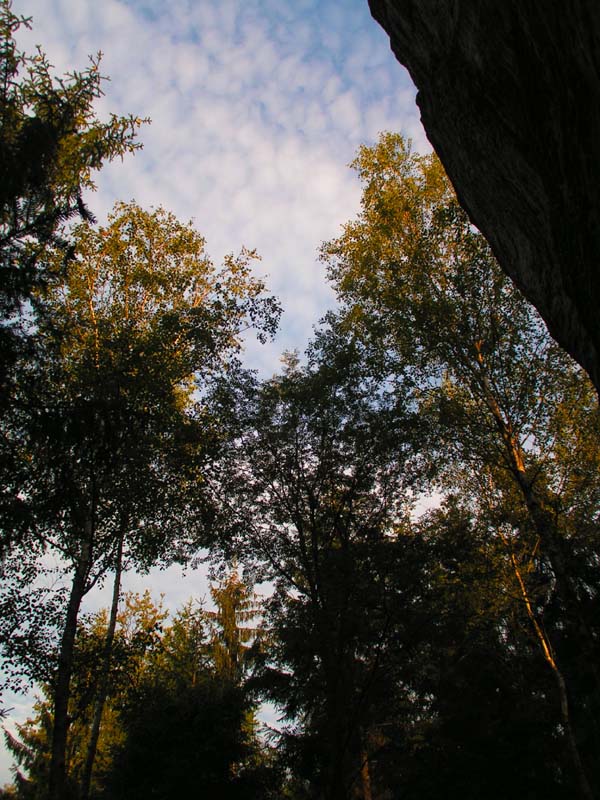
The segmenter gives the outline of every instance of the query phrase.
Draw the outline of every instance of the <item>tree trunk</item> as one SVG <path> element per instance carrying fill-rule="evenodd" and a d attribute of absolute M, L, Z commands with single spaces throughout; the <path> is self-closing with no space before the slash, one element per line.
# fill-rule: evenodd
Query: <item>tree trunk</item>
<path fill-rule="evenodd" d="M 511 551 L 510 556 L 513 568 L 527 612 L 546 661 L 552 671 L 558 690 L 562 720 L 573 764 L 578 781 L 582 798 L 586 800 L 594 800 L 594 796 L 582 762 L 574 733 L 571 718 L 566 684 L 562 673 L 557 664 L 549 641 L 535 614 L 531 601 L 516 558 Z"/>
<path fill-rule="evenodd" d="M 372 800 L 372 795 L 368 752 L 366 747 L 364 733 L 362 737 L 361 762 L 360 772 L 361 774 L 361 778 L 362 796 L 363 800 Z"/>
<path fill-rule="evenodd" d="M 600 689 L 600 676 L 597 669 L 598 655 L 589 626 L 582 612 L 580 601 L 574 588 L 566 567 L 561 537 L 557 530 L 553 512 L 543 500 L 543 495 L 536 491 L 526 472 L 524 452 L 514 433 L 513 428 L 500 409 L 493 390 L 486 375 L 481 374 L 481 383 L 485 396 L 486 403 L 492 414 L 503 441 L 510 471 L 520 491 L 535 530 L 549 559 L 555 577 L 559 597 L 564 604 L 568 616 L 575 621 L 578 645 L 592 671 L 597 689 Z M 485 363 L 477 342 L 477 360 L 483 372 Z"/>
<path fill-rule="evenodd" d="M 547 553 L 556 581 L 559 595 L 565 606 L 567 613 L 576 624 L 577 628 L 577 635 L 579 646 L 593 672 L 596 685 L 600 688 L 600 680 L 596 666 L 598 654 L 593 643 L 593 637 L 586 620 L 582 614 L 579 599 L 570 579 L 565 562 L 562 543 L 556 529 L 551 511 L 544 506 L 523 473 L 516 476 L 526 505 L 536 531 Z"/>
<path fill-rule="evenodd" d="M 102 717 L 108 691 L 110 669 L 117 619 L 121 582 L 124 536 L 122 533 L 118 543 L 111 608 L 103 652 L 100 675 L 92 723 L 80 789 L 80 800 L 88 800 L 89 796 L 93 769 L 99 737 Z"/>
<path fill-rule="evenodd" d="M 59 656 L 54 688 L 54 717 L 52 735 L 52 746 L 48 790 L 49 800 L 66 800 L 66 752 L 69 723 L 69 709 L 70 689 L 78 616 L 82 600 L 87 590 L 87 582 L 92 559 L 93 519 L 90 513 L 85 523 L 85 535 L 74 574 L 60 646 Z"/>
<path fill-rule="evenodd" d="M 477 360 L 482 371 L 481 382 L 487 403 L 503 441 L 510 471 L 521 493 L 533 526 L 548 557 L 555 577 L 558 594 L 565 607 L 567 615 L 576 622 L 577 642 L 593 673 L 596 686 L 600 685 L 596 664 L 596 654 L 591 633 L 581 611 L 580 603 L 565 566 L 561 540 L 551 510 L 543 503 L 527 475 L 524 452 L 514 433 L 511 423 L 504 417 L 488 379 L 484 372 L 484 360 L 477 342 Z M 575 770 L 577 775 L 582 797 L 586 800 L 593 800 L 594 795 L 591 789 L 576 742 L 569 706 L 567 689 L 564 677 L 557 665 L 549 641 L 537 620 L 515 557 L 511 552 L 511 560 L 529 616 L 544 654 L 545 659 L 551 668 L 558 688 L 562 718 Z"/>

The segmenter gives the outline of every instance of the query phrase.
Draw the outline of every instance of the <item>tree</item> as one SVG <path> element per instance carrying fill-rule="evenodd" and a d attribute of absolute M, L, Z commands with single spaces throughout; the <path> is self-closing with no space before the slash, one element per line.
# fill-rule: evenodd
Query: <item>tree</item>
<path fill-rule="evenodd" d="M 198 795 L 238 798 L 265 798 L 276 778 L 256 734 L 255 701 L 246 684 L 246 678 L 251 665 L 250 648 L 244 646 L 256 632 L 243 624 L 257 615 L 258 607 L 249 589 L 234 570 L 211 591 L 217 610 L 209 611 L 191 602 L 182 608 L 164 632 L 160 649 L 147 665 L 143 681 L 129 699 L 122 716 L 125 734 L 124 742 L 117 750 L 108 785 L 111 798 L 144 798 L 150 795 L 167 800 Z"/>
<path fill-rule="evenodd" d="M 233 444 L 229 462 L 236 471 L 223 494 L 235 501 L 239 529 L 233 543 L 241 560 L 254 563 L 260 577 L 272 580 L 276 587 L 266 606 L 270 645 L 260 684 L 266 696 L 280 708 L 286 722 L 280 745 L 293 797 L 383 797 L 401 793 L 406 796 L 503 797 L 511 784 L 507 764 L 523 765 L 521 786 L 531 797 L 540 786 L 557 799 L 570 796 L 572 774 L 564 760 L 552 702 L 547 699 L 553 686 L 523 629 L 527 619 L 511 582 L 511 565 L 500 540 L 470 511 L 454 505 L 415 524 L 406 515 L 414 492 L 428 476 L 428 464 L 420 447 L 426 438 L 419 419 L 401 402 L 395 381 L 374 377 L 368 351 L 331 318 L 331 328 L 320 331 L 303 368 L 294 354 L 286 356 L 283 373 L 240 398 L 247 429 Z M 543 755 L 531 764 L 531 756 L 542 749 Z"/>
<path fill-rule="evenodd" d="M 54 686 L 54 750 L 51 773 L 51 796 L 61 797 L 64 780 L 64 752 L 67 740 L 69 687 L 78 614 L 84 594 L 110 570 L 118 572 L 124 562 L 146 568 L 160 560 L 184 559 L 192 541 L 196 547 L 200 530 L 209 530 L 215 512 L 202 485 L 202 475 L 217 450 L 220 420 L 193 394 L 206 389 L 212 377 L 236 368 L 241 332 L 253 325 L 261 338 L 274 330 L 279 310 L 274 299 L 265 296 L 263 282 L 252 277 L 249 264 L 256 254 L 244 250 L 239 257 L 229 256 L 218 271 L 203 252 L 204 240 L 191 228 L 161 209 L 148 213 L 133 204 L 118 204 L 105 227 L 95 229 L 87 222 L 74 229 L 75 254 L 65 278 L 49 287 L 35 340 L 36 358 L 26 363 L 19 376 L 14 413 L 5 430 L 17 468 L 12 477 L 12 490 L 20 508 L 21 546 L 38 555 L 51 549 L 60 554 L 71 574 L 71 587 L 62 631 Z"/>
<path fill-rule="evenodd" d="M 212 589 L 217 600 L 215 611 L 209 611 L 200 603 L 190 600 L 170 619 L 160 603 L 155 605 L 147 591 L 142 595 L 126 594 L 117 622 L 98 745 L 98 753 L 89 789 L 91 796 L 144 797 L 150 792 L 162 797 L 176 797 L 210 790 L 228 797 L 264 797 L 275 777 L 263 745 L 256 738 L 255 701 L 245 682 L 251 667 L 251 647 L 246 650 L 245 666 L 230 670 L 242 640 L 249 642 L 247 625 L 231 627 L 232 616 L 250 621 L 260 610 L 250 591 L 234 570 Z M 104 647 L 110 612 L 108 608 L 82 619 L 77 632 L 69 710 L 70 722 L 67 752 L 67 792 L 79 798 L 84 790 L 87 754 L 92 733 L 97 685 L 103 678 L 96 668 Z M 52 688 L 48 685 L 36 706 L 34 717 L 18 728 L 18 736 L 6 735 L 8 744 L 19 765 L 15 781 L 18 797 L 46 797 L 52 740 Z M 231 657 L 223 658 L 224 642 Z"/>
<path fill-rule="evenodd" d="M 261 607 L 256 597 L 239 575 L 236 567 L 231 572 L 211 587 L 211 597 L 216 607 L 216 611 L 207 611 L 206 615 L 212 630 L 210 651 L 215 670 L 220 679 L 237 685 L 243 682 L 260 645 L 261 629 L 247 624 L 254 622 L 261 612 Z"/>
<path fill-rule="evenodd" d="M 107 122 L 99 121 L 94 110 L 94 102 L 101 95 L 104 78 L 100 73 L 99 58 L 93 59 L 88 69 L 56 78 L 42 50 L 29 56 L 18 49 L 14 36 L 23 25 L 29 27 L 30 20 L 13 14 L 11 0 L 1 0 L 0 7 L 0 413 L 4 418 L 3 431 L 14 412 L 17 365 L 32 357 L 30 340 L 45 287 L 56 278 L 64 277 L 65 266 L 74 253 L 68 232 L 68 223 L 76 218 L 91 220 L 92 216 L 83 200 L 84 192 L 94 188 L 93 175 L 104 163 L 142 147 L 135 139 L 142 120 L 133 116 L 111 116 Z M 19 493 L 14 491 L 13 478 L 20 468 L 13 448 L 6 443 L 3 435 L 0 439 L 0 514 L 11 522 L 3 525 L 0 535 L 0 554 L 4 554 L 4 542 L 14 535 L 22 510 Z M 55 248 L 55 258 L 47 258 L 47 247 Z"/>
<path fill-rule="evenodd" d="M 540 657 L 503 543 L 487 520 L 473 513 L 467 498 L 450 497 L 440 508 L 429 511 L 413 524 L 412 537 L 417 554 L 414 562 L 420 588 L 408 612 L 415 617 L 409 636 L 393 646 L 392 665 L 408 688 L 408 702 L 388 710 L 388 723 L 380 731 L 377 769 L 402 797 L 501 798 L 517 793 L 524 798 L 570 798 L 576 779 L 557 719 L 555 693 L 551 674 Z"/>
<path fill-rule="evenodd" d="M 19 310 L 23 301 L 33 299 L 33 294 L 55 275 L 60 262 L 48 263 L 44 257 L 46 245 L 58 246 L 64 257 L 71 255 L 63 224 L 77 216 L 90 220 L 92 216 L 83 202 L 83 192 L 94 187 L 92 176 L 104 163 L 141 147 L 134 139 L 142 120 L 134 116 L 120 117 L 113 115 L 108 122 L 98 121 L 93 108 L 94 101 L 102 95 L 103 77 L 99 70 L 100 57 L 91 60 L 91 65 L 82 72 L 73 72 L 61 78 L 53 77 L 51 66 L 40 49 L 35 55 L 26 55 L 18 50 L 14 36 L 21 26 L 30 27 L 30 21 L 13 13 L 11 0 L 2 0 L 0 9 L 0 267 L 2 278 L 0 288 L 0 313 L 5 323 Z"/>
<path fill-rule="evenodd" d="M 150 664 L 154 662 L 161 647 L 163 627 L 168 616 L 160 604 L 155 604 L 147 591 L 142 595 L 126 594 L 118 618 L 114 638 L 106 701 L 102 709 L 102 722 L 91 789 L 95 797 L 100 792 L 112 765 L 113 751 L 122 744 L 124 736 L 120 713 L 127 700 L 139 687 Z M 69 705 L 69 731 L 66 758 L 67 787 L 70 796 L 81 796 L 89 743 L 92 733 L 98 684 L 104 677 L 98 666 L 104 647 L 110 612 L 104 609 L 94 614 L 84 615 L 78 626 L 75 648 Z M 18 766 L 14 768 L 17 797 L 45 798 L 47 793 L 52 744 L 53 718 L 53 701 L 51 684 L 45 684 L 34 708 L 35 715 L 17 728 L 17 737 L 5 731 L 6 742 Z"/>
<path fill-rule="evenodd" d="M 34 55 L 27 55 L 18 49 L 14 36 L 21 26 L 29 27 L 30 20 L 13 14 L 11 0 L 2 0 L 0 8 L 0 412 L 3 418 L 0 451 L 0 514 L 2 521 L 0 540 L 3 576 L 6 580 L 10 541 L 18 537 L 24 511 L 20 489 L 14 489 L 20 473 L 19 459 L 15 452 L 14 439 L 19 436 L 15 417 L 18 391 L 15 384 L 20 367 L 32 357 L 30 335 L 35 329 L 35 322 L 45 287 L 58 276 L 64 277 L 65 265 L 74 253 L 67 232 L 69 222 L 77 217 L 88 220 L 93 219 L 83 200 L 83 192 L 94 188 L 93 175 L 104 163 L 141 147 L 136 138 L 142 120 L 133 116 L 120 117 L 113 114 L 106 123 L 97 119 L 93 108 L 95 100 L 101 95 L 104 78 L 99 71 L 100 58 L 92 59 L 88 69 L 59 78 L 53 75 L 52 67 L 41 50 Z M 39 611 L 39 588 L 30 594 L 28 615 L 32 622 L 28 636 L 10 635 L 14 647 L 31 662 L 34 650 L 26 653 L 26 642 L 46 627 L 47 620 Z M 12 631 L 17 598 L 5 594 L 2 603 L 8 629 Z M 44 659 L 40 658 L 35 668 L 37 678 L 45 679 L 39 668 Z M 49 246 L 55 249 L 55 259 L 47 258 Z M 27 583 L 31 576 L 25 573 L 23 580 Z"/>
<path fill-rule="evenodd" d="M 581 407 L 581 414 L 595 429 L 598 417 L 591 385 L 549 337 L 538 316 L 499 270 L 482 236 L 467 222 L 435 157 L 414 155 L 401 137 L 385 133 L 373 148 L 362 147 L 354 164 L 364 185 L 361 215 L 345 227 L 342 237 L 322 247 L 331 278 L 343 304 L 342 316 L 373 352 L 373 359 L 411 383 L 422 412 L 428 414 L 432 449 L 439 462 L 446 460 L 445 485 L 469 492 L 472 502 L 500 521 L 511 520 L 510 535 L 504 539 L 509 550 L 517 540 L 522 559 L 536 566 L 533 582 L 551 573 L 552 593 L 561 609 L 561 620 L 550 635 L 556 655 L 548 659 L 549 642 L 538 636 L 540 650 L 556 679 L 565 736 L 577 768 L 582 796 L 591 797 L 588 776 L 596 756 L 583 765 L 579 745 L 593 732 L 598 680 L 590 692 L 590 664 L 597 664 L 595 623 L 589 613 L 589 596 L 597 597 L 599 585 L 583 582 L 572 555 L 578 550 L 579 567 L 589 570 L 595 557 L 590 547 L 583 556 L 572 521 L 585 517 L 588 536 L 597 538 L 597 480 L 587 467 L 598 458 L 598 440 L 569 432 L 579 443 L 585 438 L 586 493 L 578 501 L 564 488 L 577 483 L 575 464 L 560 460 L 566 444 L 557 421 L 567 408 Z M 588 666 L 559 646 L 565 624 Z M 522 601 L 527 605 L 529 591 L 525 580 L 521 583 Z M 519 561 L 515 556 L 514 571 L 518 581 Z M 529 621 L 537 631 L 535 612 Z M 560 665 L 563 658 L 569 662 L 566 671 Z M 568 704 L 579 706 L 573 715 Z"/>
<path fill-rule="evenodd" d="M 239 398 L 242 434 L 232 441 L 223 493 L 231 505 L 231 527 L 222 532 L 225 549 L 232 548 L 244 563 L 253 564 L 259 577 L 275 583 L 275 592 L 267 607 L 275 641 L 264 681 L 268 695 L 279 704 L 290 723 L 300 728 L 287 730 L 286 743 L 299 754 L 292 769 L 308 778 L 313 790 L 328 798 L 345 797 L 359 785 L 366 791 L 369 783 L 364 736 L 372 721 L 377 691 L 385 674 L 387 636 L 393 636 L 399 619 L 390 610 L 402 592 L 390 580 L 391 573 L 399 568 L 400 550 L 391 544 L 409 503 L 409 490 L 416 485 L 418 473 L 412 467 L 411 415 L 381 381 L 372 380 L 365 374 L 360 347 L 334 327 L 323 329 L 308 354 L 308 365 L 302 368 L 295 354 L 285 356 L 283 373 L 259 386 L 246 387 Z M 408 432 L 406 438 L 396 435 L 400 425 Z"/>
<path fill-rule="evenodd" d="M 580 362 L 600 391 L 600 331 L 595 310 L 600 304 L 600 288 L 596 279 L 600 248 L 596 225 L 600 204 L 597 144 L 600 139 L 600 121 L 593 115 L 581 117 L 580 108 L 596 108 L 600 82 L 595 60 L 600 24 L 595 0 L 577 0 L 567 7 L 487 0 L 457 8 L 454 0 L 369 0 L 370 11 L 390 35 L 392 50 L 409 71 L 418 89 L 417 100 L 428 139 L 439 155 L 465 209 L 487 238 L 500 263 L 541 313 L 554 337 Z"/>

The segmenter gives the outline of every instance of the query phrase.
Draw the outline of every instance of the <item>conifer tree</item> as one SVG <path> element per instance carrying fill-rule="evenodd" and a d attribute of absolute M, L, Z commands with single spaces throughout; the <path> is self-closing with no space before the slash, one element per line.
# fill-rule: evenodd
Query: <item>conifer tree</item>
<path fill-rule="evenodd" d="M 52 68 L 42 50 L 31 56 L 18 50 L 15 35 L 22 26 L 30 27 L 30 20 L 13 13 L 11 0 L 0 2 L 0 317 L 3 323 L 0 329 L 0 386 L 7 380 L 5 371 L 16 354 L 19 312 L 25 301 L 35 301 L 35 294 L 61 271 L 72 254 L 72 245 L 65 225 L 74 218 L 92 220 L 93 216 L 84 203 L 83 192 L 94 188 L 93 175 L 104 163 L 142 147 L 135 139 L 142 120 L 134 116 L 113 116 L 106 122 L 99 121 L 94 110 L 94 101 L 102 95 L 103 76 L 100 71 L 100 57 L 92 58 L 89 67 L 83 71 L 75 71 L 61 78 L 54 77 Z M 63 259 L 50 262 L 44 257 L 48 244 L 59 248 Z"/>

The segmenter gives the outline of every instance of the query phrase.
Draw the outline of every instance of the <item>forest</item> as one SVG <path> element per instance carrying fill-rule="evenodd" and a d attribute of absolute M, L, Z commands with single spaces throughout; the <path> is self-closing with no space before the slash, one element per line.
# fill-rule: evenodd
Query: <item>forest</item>
<path fill-rule="evenodd" d="M 600 796 L 599 558 L 600 490 L 600 420 L 597 395 L 585 372 L 553 341 L 540 317 L 498 266 L 485 240 L 463 211 L 436 155 L 419 155 L 402 135 L 385 131 L 375 144 L 360 146 L 352 166 L 362 191 L 360 212 L 319 253 L 337 302 L 317 327 L 305 353 L 285 352 L 278 373 L 265 379 L 244 366 L 243 345 L 249 334 L 264 342 L 275 336 L 282 308 L 252 267 L 259 254 L 247 248 L 213 263 L 200 232 L 165 209 L 119 201 L 101 226 L 82 197 L 102 164 L 135 153 L 143 120 L 129 115 L 99 121 L 93 106 L 103 89 L 99 63 L 57 81 L 44 56 L 21 53 L 14 37 L 25 21 L 3 0 L 0 6 L 0 271 L 0 643 L 5 691 L 39 691 L 32 718 L 5 736 L 16 763 L 13 782 L 0 797 L 42 800 L 123 800 L 201 797 L 259 800 L 574 799 Z M 194 599 L 170 614 L 159 597 L 122 590 L 124 571 L 206 561 L 212 583 L 208 602 Z M 111 586 L 112 604 L 97 612 L 86 611 L 85 598 L 98 585 Z M 266 707 L 277 717 L 276 726 L 261 722 Z"/>

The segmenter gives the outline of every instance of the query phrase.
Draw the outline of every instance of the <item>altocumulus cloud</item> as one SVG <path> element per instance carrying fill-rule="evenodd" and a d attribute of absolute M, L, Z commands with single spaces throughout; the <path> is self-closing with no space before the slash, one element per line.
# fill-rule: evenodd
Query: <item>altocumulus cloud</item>
<path fill-rule="evenodd" d="M 282 301 L 285 313 L 280 336 L 271 348 L 249 347 L 252 363 L 268 372 L 274 368 L 281 349 L 305 345 L 313 325 L 333 300 L 315 255 L 321 242 L 338 234 L 341 224 L 357 212 L 360 188 L 347 166 L 360 143 L 373 141 L 381 129 L 399 130 L 412 137 L 418 149 L 428 148 L 418 118 L 412 85 L 389 51 L 387 38 L 369 16 L 366 0 L 351 0 L 341 5 L 337 0 L 182 0 L 102 0 L 15 0 L 15 11 L 33 16 L 34 30 L 22 38 L 29 48 L 39 41 L 59 72 L 86 65 L 88 55 L 103 51 L 102 69 L 111 79 L 98 109 L 152 117 L 152 125 L 141 132 L 145 151 L 104 169 L 98 179 L 98 194 L 89 201 L 101 217 L 117 199 L 135 199 L 144 206 L 163 205 L 185 220 L 191 218 L 206 239 L 209 253 L 215 261 L 244 245 L 257 249 L 263 259 L 256 271 L 268 275 L 269 285 Z"/>
<path fill-rule="evenodd" d="M 215 262 L 244 245 L 258 250 L 263 260 L 256 265 L 286 309 L 277 342 L 264 348 L 248 344 L 249 363 L 268 375 L 276 369 L 282 349 L 305 346 L 315 322 L 334 301 L 316 254 L 322 241 L 338 235 L 341 225 L 357 213 L 360 195 L 357 180 L 347 166 L 361 143 L 373 142 L 380 130 L 398 130 L 411 137 L 419 150 L 429 149 L 419 121 L 411 82 L 390 53 L 387 37 L 371 18 L 365 0 L 159 0 L 13 0 L 15 12 L 33 17 L 33 30 L 19 37 L 28 52 L 39 42 L 59 73 L 86 67 L 89 55 L 103 51 L 102 71 L 111 78 L 97 107 L 103 118 L 111 111 L 152 117 L 152 125 L 142 130 L 143 152 L 104 168 L 97 179 L 98 191 L 88 202 L 101 220 L 116 200 L 135 200 L 145 207 L 162 205 L 184 220 L 192 219 L 207 241 L 207 250 Z M 168 592 L 169 605 L 178 606 L 190 593 L 205 594 L 206 580 L 198 571 L 183 582 L 176 567 L 160 574 L 127 577 L 126 588 Z M 0 782 L 9 779 L 7 756 L 0 756 Z M 15 699 L 16 718 L 23 718 L 30 706 Z M 95 598 L 94 605 L 107 604 L 107 590 Z"/>

